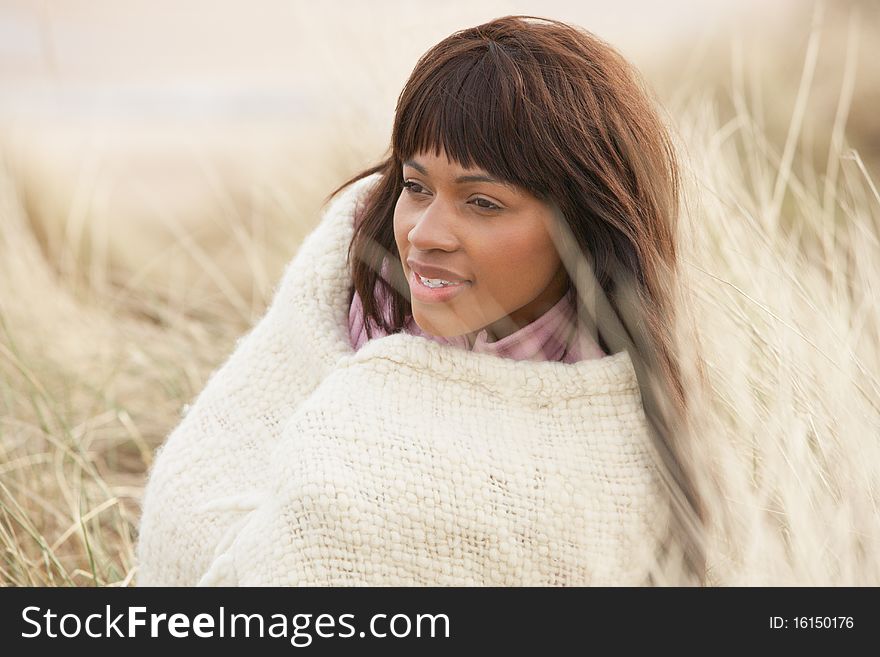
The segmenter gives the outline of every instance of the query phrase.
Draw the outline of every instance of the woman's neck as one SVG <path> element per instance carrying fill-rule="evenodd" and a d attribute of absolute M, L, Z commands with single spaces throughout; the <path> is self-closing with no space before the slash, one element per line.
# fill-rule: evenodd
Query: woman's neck
<path fill-rule="evenodd" d="M 570 288 L 566 277 L 565 286 L 560 290 L 554 285 L 548 286 L 545 291 L 525 307 L 521 308 L 502 319 L 492 323 L 478 330 L 467 333 L 466 337 L 469 348 L 472 348 L 480 332 L 485 330 L 487 334 L 486 341 L 491 343 L 496 342 L 520 330 L 530 324 L 550 310 L 567 294 Z M 552 294 L 547 294 L 548 290 L 552 290 Z"/>

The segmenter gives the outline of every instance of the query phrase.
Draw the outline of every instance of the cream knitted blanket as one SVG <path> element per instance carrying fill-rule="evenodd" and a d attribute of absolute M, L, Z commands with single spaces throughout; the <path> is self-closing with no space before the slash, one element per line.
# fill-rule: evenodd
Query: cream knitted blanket
<path fill-rule="evenodd" d="M 397 334 L 372 340 L 354 354 L 347 333 L 349 269 L 346 259 L 356 201 L 379 173 L 350 186 L 333 202 L 288 267 L 268 312 L 220 367 L 157 454 L 144 495 L 138 547 L 138 585 L 628 585 L 645 583 L 646 566 L 666 525 L 668 513 L 649 454 L 647 425 L 633 368 L 627 352 L 576 363 L 514 361 L 443 345 L 415 335 Z"/>

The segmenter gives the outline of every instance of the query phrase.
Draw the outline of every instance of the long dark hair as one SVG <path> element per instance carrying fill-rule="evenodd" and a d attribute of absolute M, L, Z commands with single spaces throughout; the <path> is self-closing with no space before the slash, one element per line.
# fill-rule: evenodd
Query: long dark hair
<path fill-rule="evenodd" d="M 368 336 L 371 322 L 390 333 L 401 331 L 412 311 L 394 237 L 393 212 L 402 188 L 402 163 L 420 151 L 444 152 L 464 168 L 480 168 L 556 206 L 561 231 L 555 243 L 579 297 L 578 315 L 607 354 L 628 350 L 637 373 L 644 406 L 673 506 L 673 529 L 686 571 L 704 583 L 705 560 L 701 528 L 707 519 L 685 460 L 688 400 L 675 346 L 675 332 L 678 271 L 676 236 L 679 193 L 678 167 L 668 132 L 640 78 L 626 60 L 610 46 L 583 29 L 557 21 L 529 16 L 508 16 L 452 34 L 421 56 L 398 99 L 388 158 L 342 183 L 327 199 L 357 180 L 380 171 L 381 177 L 358 208 L 349 255 L 353 273 L 352 290 L 362 299 Z M 383 312 L 375 293 L 377 284 L 384 287 L 391 300 L 389 317 Z M 388 280 L 379 275 L 387 257 Z"/>

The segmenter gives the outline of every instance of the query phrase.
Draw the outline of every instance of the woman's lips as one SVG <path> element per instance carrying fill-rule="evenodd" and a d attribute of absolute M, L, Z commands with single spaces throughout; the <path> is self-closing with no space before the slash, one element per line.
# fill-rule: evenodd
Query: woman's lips
<path fill-rule="evenodd" d="M 471 283 L 467 281 L 454 285 L 434 288 L 429 288 L 422 282 L 420 277 L 414 270 L 410 270 L 409 282 L 412 295 L 418 300 L 425 303 L 438 303 L 447 302 L 465 290 Z"/>

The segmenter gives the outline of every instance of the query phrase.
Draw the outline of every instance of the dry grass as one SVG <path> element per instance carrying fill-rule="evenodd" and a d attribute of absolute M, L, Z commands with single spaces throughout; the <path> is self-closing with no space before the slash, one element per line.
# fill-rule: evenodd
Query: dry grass
<path fill-rule="evenodd" d="M 681 229 L 686 278 L 694 295 L 693 313 L 710 368 L 711 394 L 699 404 L 701 429 L 694 453 L 703 471 L 720 478 L 720 496 L 710 500 L 713 528 L 709 550 L 714 581 L 719 584 L 880 585 L 880 440 L 880 196 L 867 168 L 846 139 L 853 103 L 857 48 L 846 49 L 840 58 L 833 115 L 824 138 L 828 154 L 821 166 L 801 155 L 817 67 L 823 66 L 816 31 L 802 50 L 801 72 L 791 96 L 774 102 L 789 109 L 781 134 L 766 125 L 764 105 L 750 77 L 736 66 L 722 99 L 697 87 L 668 97 L 687 166 L 687 207 Z M 324 154 L 316 168 L 296 170 L 285 183 L 253 184 L 239 194 L 232 174 L 209 162 L 203 167 L 212 202 L 187 213 L 169 213 L 152 197 L 143 197 L 145 213 L 155 220 L 147 232 L 96 211 L 103 177 L 83 174 L 68 196 L 44 187 L 38 171 L 7 161 L 0 180 L 0 585 L 129 585 L 137 578 L 134 554 L 140 497 L 152 454 L 244 330 L 259 317 L 286 260 L 317 219 L 322 198 L 342 177 L 370 162 L 352 151 L 329 157 L 325 148 L 307 146 L 303 135 L 300 162 Z M 381 153 L 379 133 L 361 148 Z"/>
<path fill-rule="evenodd" d="M 722 493 L 710 506 L 716 523 L 710 551 L 716 582 L 735 585 L 876 585 L 880 582 L 880 507 L 880 313 L 877 284 L 880 274 L 880 195 L 858 152 L 847 145 L 844 135 L 852 100 L 858 31 L 849 23 L 850 46 L 841 64 L 839 94 L 826 142 L 830 145 L 824 172 L 817 172 L 808 160 L 795 164 L 820 49 L 823 25 L 817 20 L 808 41 L 785 137 L 775 145 L 754 117 L 762 115 L 760 100 L 738 83 L 730 89 L 734 110 L 722 124 L 713 102 L 693 103 L 676 111 L 684 150 L 689 154 L 691 175 L 682 243 L 698 329 L 709 359 L 712 393 L 702 402 L 702 431 L 696 444 L 701 470 L 720 476 Z"/>
<path fill-rule="evenodd" d="M 687 116 L 685 138 L 693 155 L 695 172 L 684 244 L 686 269 L 695 298 L 695 318 L 708 360 L 713 393 L 701 403 L 702 427 L 697 444 L 702 471 L 720 475 L 723 493 L 709 507 L 718 524 L 711 551 L 717 582 L 726 584 L 819 585 L 880 584 L 880 566 L 875 557 L 880 546 L 880 318 L 877 283 L 880 278 L 880 200 L 855 151 L 842 154 L 843 178 L 828 196 L 783 169 L 784 153 L 773 152 L 744 115 L 719 130 L 709 107 L 703 106 Z"/>

